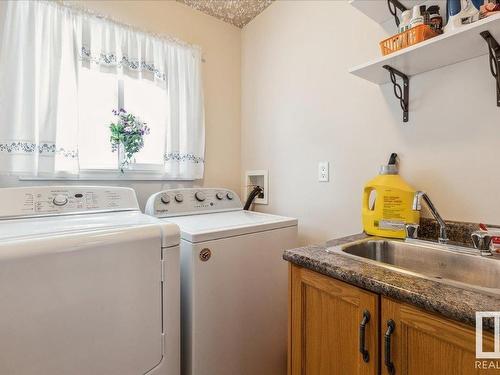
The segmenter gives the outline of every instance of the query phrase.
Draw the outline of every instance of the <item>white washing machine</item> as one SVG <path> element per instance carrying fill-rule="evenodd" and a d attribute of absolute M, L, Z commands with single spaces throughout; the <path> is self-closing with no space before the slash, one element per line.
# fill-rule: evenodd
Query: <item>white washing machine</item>
<path fill-rule="evenodd" d="M 0 374 L 11 375 L 178 375 L 180 371 L 180 316 L 179 231 L 177 225 L 161 222 L 140 212 L 133 189 L 113 187 L 67 187 L 0 188 Z"/>
<path fill-rule="evenodd" d="M 146 213 L 179 225 L 181 232 L 181 323 L 182 330 L 181 371 L 183 375 L 286 375 L 287 341 L 287 264 L 282 259 L 283 250 L 297 246 L 297 219 L 288 218 L 243 210 L 240 200 L 234 192 L 224 189 L 179 189 L 160 192 L 150 197 L 146 207 Z"/>

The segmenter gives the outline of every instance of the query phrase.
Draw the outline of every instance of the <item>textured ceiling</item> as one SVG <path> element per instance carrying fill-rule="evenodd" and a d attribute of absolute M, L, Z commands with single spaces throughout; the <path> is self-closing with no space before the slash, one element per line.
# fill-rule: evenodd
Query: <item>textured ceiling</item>
<path fill-rule="evenodd" d="M 271 4 L 273 0 L 177 0 L 177 1 L 210 15 L 241 28 L 247 24 Z"/>

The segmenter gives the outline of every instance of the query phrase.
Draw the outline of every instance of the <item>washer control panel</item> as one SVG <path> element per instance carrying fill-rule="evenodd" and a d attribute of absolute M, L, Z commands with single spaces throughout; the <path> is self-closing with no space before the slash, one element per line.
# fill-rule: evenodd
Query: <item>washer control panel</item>
<path fill-rule="evenodd" d="M 38 187 L 6 188 L 0 189 L 0 219 L 31 216 L 40 216 L 97 212 L 109 212 L 116 211 L 139 210 L 137 199 L 134 190 L 129 188 L 115 187 L 60 186 L 50 186 L 46 187 Z"/>
<path fill-rule="evenodd" d="M 150 197 L 146 205 L 145 213 L 152 216 L 159 217 L 168 217 L 219 212 L 241 210 L 242 204 L 238 196 L 232 191 L 227 189 L 207 188 L 190 188 L 188 189 L 175 189 L 162 191 L 155 194 Z"/>

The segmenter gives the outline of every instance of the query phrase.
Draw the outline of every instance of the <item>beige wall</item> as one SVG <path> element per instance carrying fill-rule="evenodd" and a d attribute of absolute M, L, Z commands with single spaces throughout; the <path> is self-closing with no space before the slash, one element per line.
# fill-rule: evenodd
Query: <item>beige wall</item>
<path fill-rule="evenodd" d="M 410 84 L 410 123 L 401 123 L 401 110 L 393 95 L 391 85 L 378 86 L 348 74 L 348 68 L 379 56 L 378 43 L 386 34 L 383 29 L 344 1 L 277 1 L 245 28 L 242 34 L 242 173 L 248 169 L 270 169 L 270 206 L 259 206 L 260 210 L 293 216 L 299 219 L 302 243 L 319 242 L 361 230 L 360 210 L 361 190 L 367 180 L 376 175 L 378 168 L 394 150 L 401 155 L 402 176 L 416 188 L 427 191 L 445 218 L 500 223 L 500 201 L 498 192 L 500 184 L 500 109 L 496 107 L 494 81 L 489 71 L 487 56 L 482 57 L 413 77 Z M 332 180 L 328 183 L 317 183 L 317 163 L 322 160 L 330 161 Z"/>
<path fill-rule="evenodd" d="M 174 1 L 146 1 L 142 0 L 108 1 L 74 1 L 79 5 L 122 22 L 157 33 L 171 35 L 190 43 L 199 45 L 202 49 L 206 61 L 203 65 L 203 77 L 205 102 L 206 132 L 205 177 L 202 185 L 213 187 L 218 186 L 229 188 L 239 192 L 240 188 L 240 62 L 241 30 L 235 27 Z M 149 195 L 164 188 L 181 185 L 188 186 L 192 183 L 129 182 L 101 182 L 102 184 L 125 185 L 136 189 L 140 203 L 144 204 Z M 0 186 L 11 186 L 31 184 L 46 184 L 51 182 L 18 182 L 16 177 L 10 178 L 0 177 Z"/>

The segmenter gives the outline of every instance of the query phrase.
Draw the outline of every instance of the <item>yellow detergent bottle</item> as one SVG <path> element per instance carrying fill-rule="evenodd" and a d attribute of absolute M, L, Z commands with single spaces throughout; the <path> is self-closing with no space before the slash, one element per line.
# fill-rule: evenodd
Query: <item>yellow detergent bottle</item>
<path fill-rule="evenodd" d="M 403 180 L 398 173 L 397 160 L 397 154 L 392 153 L 388 165 L 382 166 L 379 175 L 367 183 L 364 189 L 362 207 L 362 219 L 365 232 L 369 234 L 383 237 L 400 238 L 405 238 L 405 224 L 413 223 L 418 225 L 420 217 L 419 211 L 413 211 L 412 206 L 415 192 L 414 189 Z"/>

